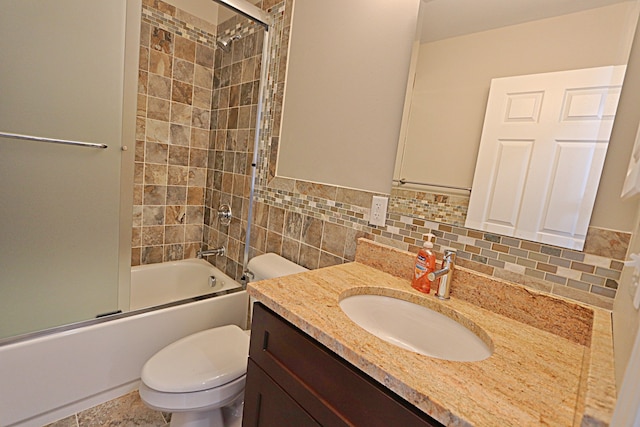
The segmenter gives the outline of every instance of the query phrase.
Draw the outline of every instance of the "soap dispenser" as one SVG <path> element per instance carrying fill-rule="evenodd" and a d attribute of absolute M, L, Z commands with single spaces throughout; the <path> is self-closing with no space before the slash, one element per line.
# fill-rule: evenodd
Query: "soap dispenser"
<path fill-rule="evenodd" d="M 425 236 L 427 236 L 427 240 L 423 243 L 423 247 L 419 251 L 416 257 L 414 265 L 414 271 L 411 284 L 412 287 L 417 290 L 424 293 L 429 293 L 431 289 L 431 282 L 428 278 L 428 274 L 436 270 L 436 258 L 435 254 L 432 250 L 433 246 L 432 238 L 436 236 L 430 233 Z"/>

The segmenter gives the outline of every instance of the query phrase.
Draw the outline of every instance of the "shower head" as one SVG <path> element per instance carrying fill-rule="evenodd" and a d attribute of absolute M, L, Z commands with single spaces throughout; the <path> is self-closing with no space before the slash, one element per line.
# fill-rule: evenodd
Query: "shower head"
<path fill-rule="evenodd" d="M 230 52 L 231 48 L 232 42 L 241 38 L 240 34 L 236 34 L 231 36 L 218 38 L 216 43 L 218 47 L 224 51 L 225 52 Z"/>

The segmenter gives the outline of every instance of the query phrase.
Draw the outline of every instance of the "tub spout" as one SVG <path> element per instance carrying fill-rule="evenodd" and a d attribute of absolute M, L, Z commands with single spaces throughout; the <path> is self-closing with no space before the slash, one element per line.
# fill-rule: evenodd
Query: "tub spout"
<path fill-rule="evenodd" d="M 206 256 L 212 256 L 210 255 L 221 256 L 225 256 L 226 252 L 226 250 L 224 246 L 218 248 L 209 250 L 202 250 L 197 252 L 197 258 L 201 259 Z"/>

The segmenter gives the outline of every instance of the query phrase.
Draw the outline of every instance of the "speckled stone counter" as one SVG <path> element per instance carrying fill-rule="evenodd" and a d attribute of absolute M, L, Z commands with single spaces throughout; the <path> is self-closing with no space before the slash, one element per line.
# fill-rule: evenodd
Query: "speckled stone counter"
<path fill-rule="evenodd" d="M 615 391 L 610 312 L 586 307 L 458 268 L 453 279 L 451 299 L 443 302 L 431 295 L 426 295 L 411 289 L 409 280 L 414 255 L 362 239 L 358 243 L 356 262 L 249 284 L 249 294 L 349 362 L 443 424 L 454 426 L 580 426 L 608 425 L 615 405 Z M 453 318 L 474 332 L 494 349 L 492 356 L 480 362 L 454 362 L 432 358 L 396 347 L 370 334 L 351 321 L 338 306 L 341 299 L 354 294 L 375 294 L 391 296 L 426 306 Z"/>

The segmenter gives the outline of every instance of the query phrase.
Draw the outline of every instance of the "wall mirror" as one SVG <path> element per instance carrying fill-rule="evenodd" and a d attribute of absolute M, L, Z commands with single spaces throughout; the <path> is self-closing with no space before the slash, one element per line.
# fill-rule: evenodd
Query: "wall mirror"
<path fill-rule="evenodd" d="M 41 0 L 9 0 L 0 3 L 0 86 L 2 90 L 0 103 L 0 152 L 0 192 L 3 198 L 0 213 L 6 219 L 0 226 L 0 345 L 10 342 L 17 336 L 27 337 L 40 332 L 96 320 L 97 316 L 128 310 L 131 250 L 133 171 L 138 83 L 138 60 L 141 50 L 141 1 L 60 0 L 54 3 Z M 207 32 L 211 34 L 237 13 L 211 0 L 166 0 L 170 4 L 206 23 Z M 101 144 L 98 148 L 75 146 L 12 138 L 8 134 L 15 134 Z"/>
<path fill-rule="evenodd" d="M 407 68 L 411 54 L 410 42 L 413 38 L 420 0 L 399 0 L 392 2 L 364 0 L 326 0 L 321 2 L 305 0 L 296 2 L 292 17 L 291 32 L 278 152 L 276 176 L 280 177 L 383 193 L 388 193 L 393 172 L 393 163 L 389 161 L 395 154 L 400 121 L 407 81 Z M 326 31 L 325 22 L 330 22 L 341 31 Z"/>
<path fill-rule="evenodd" d="M 482 228 L 466 223 L 471 189 L 475 190 L 474 173 L 481 167 L 476 165 L 492 79 L 626 64 L 638 18 L 638 1 L 622 1 L 516 2 L 484 2 L 480 5 L 472 1 L 431 0 L 421 3 L 421 27 L 412 62 L 413 83 L 408 91 L 394 174 L 393 196 L 399 200 L 393 209 L 397 213 L 472 228 Z M 597 214 L 598 205 L 603 206 L 606 202 L 598 197 L 591 223 L 611 229 L 620 229 Z M 605 171 L 600 182 L 599 193 L 619 193 L 620 189 L 609 188 Z M 545 241 L 550 244 L 581 249 L 558 241 Z M 536 240 L 535 236 L 511 234 L 529 240 Z M 439 206 L 437 212 L 429 211 L 428 203 Z M 509 235 L 507 231 L 488 229 L 494 233 Z M 618 149 L 609 144 L 609 153 Z"/>

